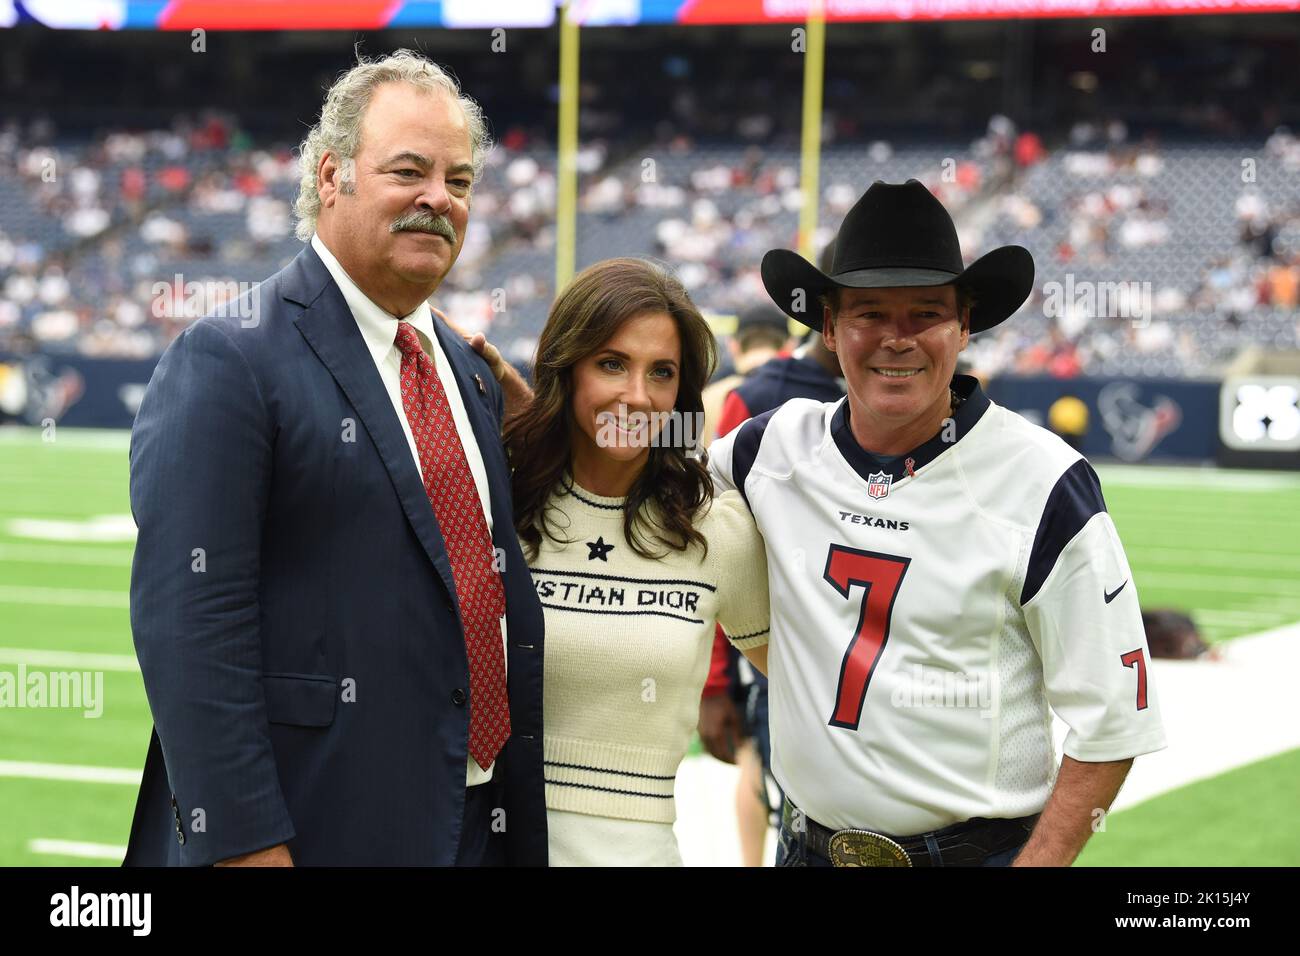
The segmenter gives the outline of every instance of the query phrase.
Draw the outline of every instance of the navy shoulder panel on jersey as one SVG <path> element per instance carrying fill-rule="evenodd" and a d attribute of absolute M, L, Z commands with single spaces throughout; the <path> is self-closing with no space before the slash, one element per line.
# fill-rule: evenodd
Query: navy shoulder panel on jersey
<path fill-rule="evenodd" d="M 771 409 L 743 423 L 739 428 L 733 445 L 732 456 L 732 483 L 739 490 L 747 505 L 749 505 L 745 484 L 757 456 L 764 432 L 770 420 L 778 409 Z"/>
<path fill-rule="evenodd" d="M 1098 477 L 1085 459 L 1080 459 L 1061 475 L 1048 497 L 1036 534 L 1029 559 L 1025 581 L 1021 596 L 1021 605 L 1028 603 L 1039 591 L 1063 550 L 1093 516 L 1106 510 Z"/>

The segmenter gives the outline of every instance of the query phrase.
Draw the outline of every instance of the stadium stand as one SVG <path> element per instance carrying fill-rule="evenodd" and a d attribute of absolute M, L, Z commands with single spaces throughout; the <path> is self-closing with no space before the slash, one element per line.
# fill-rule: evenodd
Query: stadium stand
<path fill-rule="evenodd" d="M 1300 268 L 1300 142 L 1285 125 L 1288 51 L 1269 44 L 1267 18 L 1239 18 L 1230 29 L 1253 31 L 1249 58 L 1226 32 L 1177 34 L 1135 21 L 1112 26 L 1114 49 L 1104 60 L 1079 56 L 1068 24 L 1036 26 L 1032 56 L 991 61 L 973 26 L 964 45 L 918 27 L 906 49 L 894 50 L 888 31 L 848 31 L 828 59 L 818 247 L 824 245 L 855 198 L 874 180 L 920 178 L 954 211 L 969 256 L 1010 241 L 1027 245 L 1039 266 L 1036 292 L 1015 321 L 971 343 L 968 364 L 985 373 L 1209 378 L 1244 347 L 1294 348 Z M 318 105 L 313 89 L 341 65 L 337 50 L 308 43 L 289 51 L 272 38 L 244 38 L 209 85 L 202 61 L 168 79 L 165 36 L 138 37 L 142 66 L 103 58 L 102 39 L 86 36 L 80 56 L 88 65 L 112 63 L 118 81 L 106 90 L 87 72 L 62 71 L 34 80 L 56 41 L 33 33 L 14 60 L 30 77 L 0 133 L 0 351 L 149 358 L 190 321 L 179 277 L 219 291 L 262 280 L 298 252 L 291 213 L 298 182 L 293 138 Z M 655 255 L 674 266 L 706 314 L 732 315 L 763 296 L 757 268 L 764 250 L 797 243 L 799 64 L 782 56 L 756 75 L 752 64 L 788 40 L 781 31 L 755 32 L 742 44 L 719 46 L 705 29 L 640 47 L 596 31 L 585 38 L 577 267 L 614 255 Z M 436 303 L 469 330 L 487 330 L 511 360 L 527 362 L 554 293 L 555 159 L 545 117 L 553 105 L 552 50 L 537 44 L 512 55 L 510 77 L 472 51 L 472 35 L 442 37 L 458 60 L 465 88 L 483 102 L 500 140 L 478 187 L 464 250 Z M 980 78 L 1003 73 L 1035 100 L 1017 102 Z M 102 109 L 54 109 L 61 96 Z M 199 114 L 172 107 L 178 102 L 210 104 Z M 283 90 L 284 104 L 266 102 L 265 89 Z M 1183 55 L 1193 46 L 1203 58 L 1194 70 Z"/>

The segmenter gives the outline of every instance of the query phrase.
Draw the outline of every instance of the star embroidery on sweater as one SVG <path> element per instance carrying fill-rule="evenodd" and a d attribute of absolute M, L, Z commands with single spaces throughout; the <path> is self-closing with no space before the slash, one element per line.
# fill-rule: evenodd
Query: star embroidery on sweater
<path fill-rule="evenodd" d="M 597 538 L 595 542 L 585 542 L 590 550 L 588 560 L 593 560 L 598 558 L 603 561 L 607 562 L 607 554 L 614 549 L 614 545 L 606 545 L 603 541 L 603 536 Z"/>

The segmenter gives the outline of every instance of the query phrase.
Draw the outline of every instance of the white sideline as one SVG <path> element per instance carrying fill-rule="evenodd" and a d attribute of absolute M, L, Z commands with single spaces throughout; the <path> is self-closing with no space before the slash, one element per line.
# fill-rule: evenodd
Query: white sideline
<path fill-rule="evenodd" d="M 1111 810 L 1122 810 L 1172 790 L 1287 751 L 1300 748 L 1300 700 L 1296 696 L 1294 676 L 1300 665 L 1300 624 L 1292 624 L 1255 635 L 1233 639 L 1220 645 L 1222 657 L 1220 661 L 1186 661 L 1156 660 L 1151 663 L 1151 681 L 1157 695 L 1168 740 L 1167 749 L 1138 757 Z M 1058 751 L 1067 729 L 1057 720 L 1054 728 Z"/>

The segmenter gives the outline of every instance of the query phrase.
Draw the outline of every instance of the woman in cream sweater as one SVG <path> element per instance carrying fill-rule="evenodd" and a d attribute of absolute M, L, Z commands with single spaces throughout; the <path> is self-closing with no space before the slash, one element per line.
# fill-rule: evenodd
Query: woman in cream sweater
<path fill-rule="evenodd" d="M 764 671 L 769 611 L 764 546 L 745 503 L 735 491 L 715 496 L 698 444 L 703 390 L 715 364 L 713 335 L 678 280 L 650 261 L 624 258 L 601 262 L 580 273 L 554 303 L 536 351 L 533 402 L 505 426 L 517 527 L 545 613 L 544 755 L 551 865 L 681 865 L 673 828 L 675 774 L 692 738 L 716 623 Z"/>

